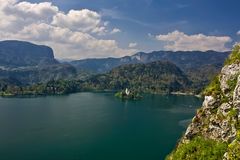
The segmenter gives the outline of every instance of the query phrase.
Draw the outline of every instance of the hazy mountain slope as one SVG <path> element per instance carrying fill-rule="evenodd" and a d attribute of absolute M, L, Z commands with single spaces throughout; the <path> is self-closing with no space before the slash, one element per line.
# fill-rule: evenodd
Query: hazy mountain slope
<path fill-rule="evenodd" d="M 226 61 L 224 66 L 219 74 L 204 91 L 205 99 L 201 108 L 197 112 L 195 117 L 194 117 L 185 134 L 179 143 L 176 149 L 167 159 L 173 160 L 200 159 L 213 159 L 236 160 L 240 159 L 240 90 L 240 46 L 236 46 L 232 53 Z"/>
<path fill-rule="evenodd" d="M 112 58 L 94 59 L 90 59 L 78 60 L 70 62 L 70 64 L 74 66 L 77 70 L 84 70 L 95 73 L 103 73 L 111 70 L 112 69 L 121 65 L 134 63 L 138 63 L 138 61 L 136 60 L 132 60 L 131 57 L 125 57 L 123 58 Z"/>

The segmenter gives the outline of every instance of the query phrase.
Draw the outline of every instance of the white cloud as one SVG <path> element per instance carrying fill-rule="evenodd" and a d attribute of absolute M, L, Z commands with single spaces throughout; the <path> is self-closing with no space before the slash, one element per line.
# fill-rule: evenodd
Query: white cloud
<path fill-rule="evenodd" d="M 14 0 L 4 0 L 0 0 L 0 25 L 0 29 L 11 32 L 16 32 L 22 29 L 25 25 L 29 25 L 29 24 L 41 22 L 42 23 L 50 23 L 52 20 L 53 16 L 59 12 L 59 11 L 58 7 L 54 6 L 49 2 L 37 3 L 22 2 L 18 2 Z"/>
<path fill-rule="evenodd" d="M 5 12 L 9 14 L 17 16 L 25 19 L 30 18 L 34 18 L 47 20 L 49 18 L 51 19 L 53 15 L 54 15 L 59 11 L 58 7 L 52 5 L 52 3 L 48 2 L 36 3 L 24 2 L 20 2 L 12 5 L 7 5 L 5 8 Z"/>
<path fill-rule="evenodd" d="M 97 12 L 86 9 L 81 9 L 83 10 L 70 10 L 67 14 L 61 13 L 57 13 L 53 18 L 52 24 L 61 27 L 68 28 L 74 31 L 88 32 L 92 32 L 96 33 L 99 32 L 103 32 L 105 31 L 105 27 L 103 23 L 103 25 L 101 25 L 101 17 Z"/>
<path fill-rule="evenodd" d="M 240 29 L 237 33 L 237 35 L 240 35 Z"/>
<path fill-rule="evenodd" d="M 117 28 L 115 28 L 109 33 L 113 34 L 122 32 L 121 31 L 121 30 Z"/>
<path fill-rule="evenodd" d="M 224 51 L 231 50 L 225 46 L 225 45 L 233 40 L 230 37 L 226 36 L 209 36 L 202 34 L 188 35 L 182 32 L 180 32 L 176 30 L 176 31 L 169 33 L 165 35 L 158 35 L 154 37 L 158 40 L 166 43 L 163 49 L 177 51 L 179 50 L 184 51 L 190 51 L 197 50 L 204 51 L 211 50 L 220 51 Z"/>
<path fill-rule="evenodd" d="M 129 48 L 133 48 L 137 46 L 138 44 L 135 42 L 131 43 L 129 43 Z"/>
<path fill-rule="evenodd" d="M 0 0 L 0 40 L 13 39 L 24 40 L 40 44 L 50 45 L 54 50 L 57 58 L 69 58 L 76 59 L 94 57 L 100 57 L 113 56 L 117 57 L 127 55 L 135 52 L 135 49 L 124 49 L 120 48 L 115 40 L 102 39 L 95 35 L 101 35 L 112 34 L 112 32 L 116 33 L 120 31 L 119 29 L 115 28 L 111 31 L 108 27 L 109 22 L 103 21 L 101 15 L 96 12 L 87 9 L 75 10 L 71 10 L 67 13 L 60 11 L 58 7 L 48 2 L 39 3 L 21 2 L 13 0 Z"/>

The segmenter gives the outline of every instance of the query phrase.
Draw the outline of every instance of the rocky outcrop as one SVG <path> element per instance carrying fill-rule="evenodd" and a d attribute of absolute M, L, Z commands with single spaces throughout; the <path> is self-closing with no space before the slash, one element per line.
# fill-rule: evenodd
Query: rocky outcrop
<path fill-rule="evenodd" d="M 221 158 L 225 160 L 240 159 L 240 109 L 240 58 L 240 46 L 236 46 L 228 60 L 229 63 L 224 66 L 221 71 L 214 83 L 211 83 L 207 89 L 202 107 L 198 110 L 196 115 L 193 119 L 191 124 L 187 128 L 186 132 L 181 140 L 178 145 L 179 146 L 190 143 L 194 137 L 200 136 L 208 139 L 227 144 L 225 151 L 225 153 Z M 177 151 L 179 147 L 175 150 Z"/>

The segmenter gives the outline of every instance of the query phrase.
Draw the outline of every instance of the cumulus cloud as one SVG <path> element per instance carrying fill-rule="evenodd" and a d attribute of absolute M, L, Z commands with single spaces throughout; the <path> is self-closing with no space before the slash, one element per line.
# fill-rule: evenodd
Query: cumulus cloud
<path fill-rule="evenodd" d="M 138 44 L 135 42 L 131 43 L 129 43 L 129 48 L 133 48 L 137 46 Z"/>
<path fill-rule="evenodd" d="M 66 13 L 60 11 L 58 7 L 49 2 L 36 3 L 24 2 L 19 2 L 16 0 L 0 0 L 0 36 L 1 40 L 12 39 L 24 40 L 47 45 L 53 47 L 55 54 L 58 58 L 70 58 L 74 59 L 94 57 L 100 57 L 113 56 L 117 57 L 127 55 L 136 51 L 133 49 L 124 49 L 120 48 L 115 40 L 99 38 L 99 35 L 111 34 L 120 32 L 120 30 L 116 28 L 112 29 L 108 28 L 109 22 L 103 21 L 101 15 L 97 12 L 86 9 L 76 10 L 71 10 Z"/>
<path fill-rule="evenodd" d="M 70 10 L 67 14 L 61 13 L 57 13 L 53 18 L 52 24 L 61 27 L 68 28 L 74 31 L 89 32 L 95 32 L 93 33 L 103 32 L 106 30 L 104 25 L 101 25 L 101 16 L 97 12 L 86 9 L 81 9 L 83 10 Z"/>
<path fill-rule="evenodd" d="M 53 15 L 54 15 L 59 11 L 58 7 L 54 6 L 49 2 L 43 2 L 38 4 L 36 3 L 24 2 L 20 2 L 12 5 L 7 5 L 4 9 L 4 11 L 8 14 L 17 16 L 21 18 L 26 19 L 30 18 L 33 19 L 38 18 L 36 19 L 46 20 L 49 18 L 51 19 Z"/>
<path fill-rule="evenodd" d="M 163 35 L 156 35 L 155 37 L 156 39 L 165 43 L 164 48 L 164 49 L 168 50 L 179 51 L 177 50 L 186 51 L 190 51 L 197 50 L 204 51 L 211 50 L 220 51 L 224 51 L 231 50 L 225 46 L 225 45 L 233 40 L 230 37 L 226 36 L 209 36 L 202 34 L 188 35 L 182 32 L 176 30 L 176 31 Z"/>
<path fill-rule="evenodd" d="M 240 35 L 240 29 L 237 33 L 237 35 Z"/>
<path fill-rule="evenodd" d="M 0 19 L 1 17 L 0 24 L 0 29 L 11 32 L 16 32 L 20 30 L 25 26 L 34 23 L 42 22 L 46 23 L 50 23 L 52 21 L 52 17 L 59 12 L 59 11 L 58 7 L 54 6 L 50 3 L 49 2 L 37 3 L 22 2 L 18 2 L 14 0 L 0 0 Z"/>

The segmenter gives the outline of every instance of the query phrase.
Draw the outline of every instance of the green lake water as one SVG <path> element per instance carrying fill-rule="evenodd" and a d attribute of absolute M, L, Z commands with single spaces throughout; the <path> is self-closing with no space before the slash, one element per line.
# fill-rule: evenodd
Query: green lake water
<path fill-rule="evenodd" d="M 201 106 L 202 100 L 191 96 L 174 96 L 146 95 L 141 101 L 122 101 L 114 97 L 112 93 L 78 93 L 65 96 L 56 96 L 33 98 L 0 98 L 0 160 L 161 160 L 173 149 L 177 142 L 184 132 L 189 121 L 193 116 L 197 108 Z"/>

